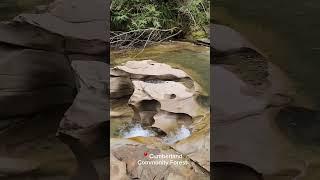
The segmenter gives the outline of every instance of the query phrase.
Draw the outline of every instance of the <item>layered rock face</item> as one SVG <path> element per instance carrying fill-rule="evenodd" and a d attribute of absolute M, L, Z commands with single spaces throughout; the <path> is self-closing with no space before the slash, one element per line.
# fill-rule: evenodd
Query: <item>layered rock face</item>
<path fill-rule="evenodd" d="M 128 139 L 112 139 L 111 144 L 111 177 L 117 179 L 130 179 L 134 178 L 147 179 L 209 179 L 210 164 L 209 147 L 210 138 L 209 131 L 210 117 L 208 113 L 197 103 L 196 99 L 200 92 L 200 87 L 194 82 L 190 76 L 180 69 L 176 69 L 166 64 L 160 63 L 150 60 L 143 60 L 141 61 L 128 61 L 122 65 L 111 68 L 111 98 L 116 101 L 122 98 L 127 98 L 128 104 L 133 110 L 134 113 L 131 122 L 140 124 L 145 128 L 154 128 L 162 132 L 167 136 L 172 134 L 183 127 L 187 128 L 190 132 L 190 136 L 182 140 L 168 144 L 165 140 L 159 137 L 136 137 Z M 144 151 L 157 154 L 182 154 L 189 165 L 177 165 L 161 166 L 148 165 L 142 166 L 138 165 L 138 159 L 153 160 L 143 156 Z"/>
<path fill-rule="evenodd" d="M 37 157 L 24 157 L 23 153 L 15 153 L 24 148 L 28 151 L 21 142 L 27 141 L 31 143 L 42 137 L 53 136 L 58 130 L 58 134 L 65 134 L 77 140 L 78 146 L 90 147 L 88 151 L 96 153 L 96 149 L 107 149 L 106 141 L 108 106 L 107 96 L 109 68 L 106 61 L 109 56 L 108 45 L 108 35 L 107 31 L 109 20 L 106 8 L 109 1 L 95 0 L 91 1 L 81 0 L 58 0 L 47 6 L 46 11 L 38 14 L 20 14 L 11 21 L 0 23 L 0 106 L 0 113 L 1 149 L 5 149 L 0 156 L 13 156 L 31 159 Z M 35 170 L 34 166 L 25 169 L 23 164 L 17 174 Z M 13 171 L 6 172 L 1 168 L 0 175 L 16 174 Z M 7 162 L 18 163 L 23 161 L 16 159 L 6 159 Z M 10 144 L 15 144 L 16 150 L 12 151 Z M 19 128 L 15 127 L 19 121 Z M 104 157 L 107 152 L 103 151 Z"/>

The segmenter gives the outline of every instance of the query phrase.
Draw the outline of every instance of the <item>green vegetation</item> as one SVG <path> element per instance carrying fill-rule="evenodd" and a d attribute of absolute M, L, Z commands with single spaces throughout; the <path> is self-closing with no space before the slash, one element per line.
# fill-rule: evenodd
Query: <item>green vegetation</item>
<path fill-rule="evenodd" d="M 184 35 L 192 31 L 204 31 L 209 22 L 209 0 L 157 0 L 159 1 L 151 0 L 113 0 L 111 6 L 111 29 L 114 31 L 130 31 L 135 30 L 152 28 L 163 29 L 167 29 L 176 28 L 179 30 L 183 30 Z"/>

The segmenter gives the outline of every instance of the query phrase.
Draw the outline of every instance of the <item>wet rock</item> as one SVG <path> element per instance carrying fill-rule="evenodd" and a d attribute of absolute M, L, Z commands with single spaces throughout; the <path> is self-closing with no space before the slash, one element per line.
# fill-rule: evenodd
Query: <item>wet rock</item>
<path fill-rule="evenodd" d="M 209 114 L 206 115 L 196 120 L 190 127 L 192 129 L 191 136 L 187 137 L 187 138 L 177 142 L 173 146 L 177 151 L 182 153 L 187 156 L 195 162 L 197 162 L 200 166 L 204 168 L 208 171 L 210 171 L 210 125 L 209 127 L 210 122 L 210 118 Z"/>
<path fill-rule="evenodd" d="M 174 148 L 181 152 L 193 161 L 199 164 L 206 171 L 210 171 L 209 152 L 210 137 L 209 130 L 210 118 L 201 116 L 204 112 L 197 103 L 196 99 L 198 95 L 197 86 L 187 74 L 181 70 L 175 69 L 165 64 L 159 63 L 149 60 L 143 61 L 130 61 L 121 66 L 117 66 L 111 70 L 111 75 L 116 77 L 129 78 L 132 80 L 134 91 L 128 102 L 129 106 L 133 108 L 134 114 L 133 121 L 141 124 L 145 127 L 154 128 L 158 129 L 166 135 L 165 140 L 160 144 L 169 143 Z M 190 137 L 183 137 L 184 139 L 175 140 L 171 142 L 171 137 L 178 138 L 178 130 L 183 127 L 193 131 Z M 177 174 L 169 174 L 167 178 L 186 178 Z M 131 157 L 130 162 L 134 161 Z M 186 79 L 191 80 L 186 82 Z"/>
<path fill-rule="evenodd" d="M 160 129 L 166 133 L 167 134 L 171 133 L 169 132 L 174 132 L 178 127 L 177 119 L 178 119 L 174 113 L 170 113 L 162 111 L 160 111 L 160 112 L 153 116 L 154 120 L 154 125 L 153 123 L 152 127 L 156 127 Z"/>

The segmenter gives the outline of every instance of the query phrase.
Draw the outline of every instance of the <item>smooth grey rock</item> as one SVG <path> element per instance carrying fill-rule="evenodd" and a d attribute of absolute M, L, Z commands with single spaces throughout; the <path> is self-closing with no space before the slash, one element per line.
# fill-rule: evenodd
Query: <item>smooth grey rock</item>
<path fill-rule="evenodd" d="M 129 61 L 124 64 L 125 65 L 118 66 L 113 69 L 118 70 L 116 69 L 121 70 L 130 74 L 131 79 L 142 79 L 146 77 L 148 77 L 160 80 L 164 79 L 171 80 L 177 79 L 188 78 L 189 76 L 183 71 L 179 69 L 172 68 L 172 67 L 166 64 L 160 63 L 150 60 L 145 60 L 141 61 Z"/>
<path fill-rule="evenodd" d="M 109 22 L 108 15 L 107 17 L 108 0 L 89 0 L 91 1 L 85 0 L 57 0 L 50 4 L 49 13 L 54 16 L 58 17 L 68 22 L 76 23 L 94 21 L 98 21 L 96 20 Z"/>
<path fill-rule="evenodd" d="M 60 36 L 49 32 L 42 29 L 29 24 L 21 23 L 0 23 L 0 42 L 20 46 L 27 48 L 37 49 L 44 50 L 58 51 L 62 52 L 64 47 L 64 42 L 63 37 Z"/>
<path fill-rule="evenodd" d="M 108 66 L 106 63 L 95 61 L 73 61 L 72 65 L 78 77 L 80 84 L 79 91 L 73 103 L 66 113 L 60 124 L 59 133 L 67 134 L 79 140 L 86 145 L 92 145 L 96 142 L 100 140 L 101 136 L 101 132 L 105 132 L 106 130 L 100 128 L 107 128 L 103 126 L 108 120 L 108 111 L 109 105 L 107 99 L 107 82 L 108 84 L 107 75 Z"/>
<path fill-rule="evenodd" d="M 62 36 L 67 37 L 78 39 L 89 40 L 98 40 L 104 42 L 108 42 L 106 29 L 107 25 L 105 20 L 97 21 L 92 21 L 80 23 L 72 23 L 64 21 L 48 13 L 42 14 L 21 14 L 14 18 L 14 22 L 22 22 L 31 24 L 35 26 L 46 30 L 50 32 L 58 34 Z"/>
<path fill-rule="evenodd" d="M 63 55 L 45 51 L 25 49 L 23 50 L 11 50 L 2 55 L 0 62 L 0 81 L 2 82 L 0 85 L 0 117 L 3 118 L 13 116 L 32 114 L 57 105 L 69 104 L 73 102 L 75 91 L 74 75 L 69 62 Z M 0 54 L 4 53 L 6 51 L 2 51 Z"/>

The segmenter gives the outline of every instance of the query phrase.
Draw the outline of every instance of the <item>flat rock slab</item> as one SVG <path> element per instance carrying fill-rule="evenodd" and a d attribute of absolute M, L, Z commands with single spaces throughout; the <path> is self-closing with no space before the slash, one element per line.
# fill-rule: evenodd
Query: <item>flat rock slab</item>
<path fill-rule="evenodd" d="M 166 64 L 160 63 L 150 60 L 145 60 L 143 61 L 129 61 L 125 63 L 125 64 L 121 66 L 118 66 L 114 69 L 118 69 L 130 74 L 131 79 L 141 79 L 152 76 L 159 80 L 164 79 L 178 79 L 190 77 L 183 71 L 178 69 L 175 69 L 170 66 Z"/>
<path fill-rule="evenodd" d="M 49 32 L 42 29 L 29 24 L 19 23 L 0 23 L 0 42 L 1 42 L 14 45 L 19 46 L 26 48 L 38 49 L 43 50 L 58 51 L 62 52 L 64 47 L 64 41 L 63 37 Z"/>
<path fill-rule="evenodd" d="M 14 21 L 19 22 L 24 22 L 46 30 L 50 32 L 58 34 L 65 37 L 70 37 L 78 39 L 91 40 L 97 40 L 107 42 L 107 36 L 106 27 L 107 29 L 106 21 L 102 20 L 103 21 L 92 21 L 80 23 L 72 23 L 64 21 L 48 13 L 42 14 L 21 14 L 15 17 Z"/>

